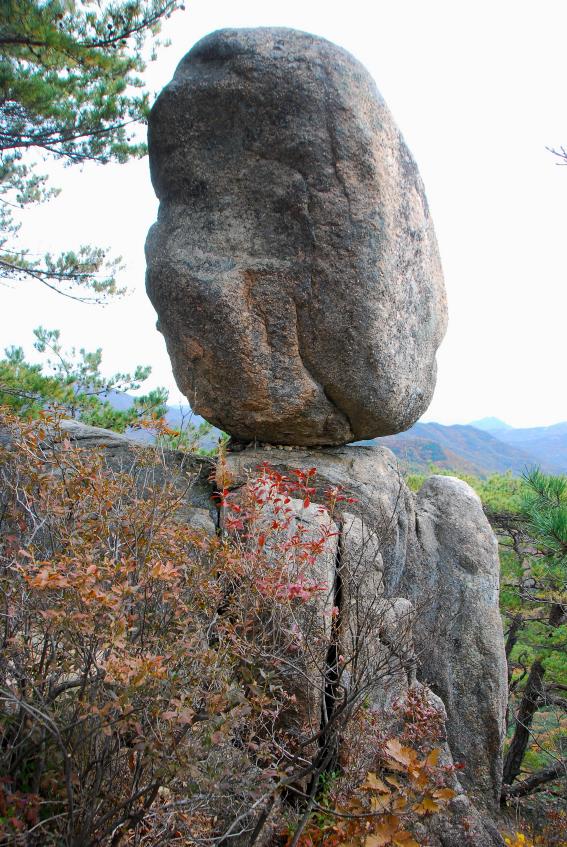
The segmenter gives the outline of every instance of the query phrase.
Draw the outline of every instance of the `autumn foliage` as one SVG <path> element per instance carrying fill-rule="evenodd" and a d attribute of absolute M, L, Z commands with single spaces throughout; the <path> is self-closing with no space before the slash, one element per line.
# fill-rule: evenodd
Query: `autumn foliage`
<path fill-rule="evenodd" d="M 300 847 L 315 847 L 321 843 L 329 847 L 383 847 L 390 844 L 399 847 L 420 847 L 412 832 L 412 823 L 439 811 L 455 796 L 454 775 L 458 767 L 443 760 L 441 741 L 442 727 L 439 716 L 422 688 L 409 689 L 407 696 L 395 705 L 399 720 L 396 727 L 399 731 L 395 736 L 391 729 L 384 733 L 379 719 L 370 712 L 362 712 L 353 719 L 352 731 L 358 733 L 363 729 L 366 743 L 371 743 L 374 750 L 373 769 L 366 772 L 364 779 L 354 786 L 339 778 L 323 799 L 325 805 L 317 804 L 319 814 L 313 817 L 311 824 L 298 842 Z M 352 759 L 345 762 L 345 770 L 356 773 L 356 762 Z M 352 752 L 354 745 L 349 744 L 346 750 Z"/>
<path fill-rule="evenodd" d="M 193 528 L 187 496 L 192 480 L 182 469 L 164 474 L 156 448 L 139 449 L 123 470 L 110 469 L 101 450 L 76 448 L 53 417 L 29 424 L 5 414 L 2 422 L 0 448 L 1 497 L 0 598 L 2 605 L 0 693 L 0 843 L 39 845 L 153 845 L 276 844 L 378 847 L 389 844 L 413 847 L 413 823 L 440 810 L 452 798 L 453 769 L 440 761 L 438 716 L 417 687 L 397 707 L 395 728 L 384 731 L 370 701 L 341 682 L 355 657 L 329 652 L 327 645 L 338 638 L 340 613 L 323 563 L 331 563 L 341 508 L 354 504 L 339 488 L 328 491 L 326 506 L 312 504 L 314 469 L 286 477 L 263 465 L 244 487 L 235 492 L 221 456 L 215 470 L 219 531 L 212 534 Z M 356 751 L 362 732 L 372 748 L 372 768 Z M 323 689 L 329 705 L 323 720 L 318 706 Z M 327 678 L 331 654 L 332 685 Z"/>

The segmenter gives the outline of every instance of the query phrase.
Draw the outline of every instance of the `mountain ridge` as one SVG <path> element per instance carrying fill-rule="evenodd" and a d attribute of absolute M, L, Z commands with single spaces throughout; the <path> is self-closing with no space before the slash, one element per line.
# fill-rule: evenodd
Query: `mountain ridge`
<path fill-rule="evenodd" d="M 405 432 L 364 442 L 383 445 L 392 450 L 409 470 L 427 472 L 432 466 L 472 474 L 483 477 L 495 473 L 509 473 L 520 475 L 527 470 L 536 466 L 546 473 L 557 474 L 567 473 L 567 423 L 556 424 L 551 427 L 516 429 L 507 425 L 490 430 L 467 424 L 444 425 L 433 422 L 419 422 Z"/>

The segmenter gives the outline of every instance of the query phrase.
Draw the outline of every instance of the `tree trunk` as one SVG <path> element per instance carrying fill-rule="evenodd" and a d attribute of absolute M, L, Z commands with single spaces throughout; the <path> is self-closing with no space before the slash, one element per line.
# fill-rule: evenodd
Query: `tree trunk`
<path fill-rule="evenodd" d="M 521 615 L 516 615 L 511 620 L 505 647 L 505 653 L 508 661 L 513 648 L 518 641 L 519 633 L 524 621 Z M 509 668 L 509 679 L 511 675 L 511 672 Z"/>
<path fill-rule="evenodd" d="M 561 626 L 564 621 L 567 614 L 566 607 L 562 604 L 556 604 L 554 603 L 551 607 L 549 615 L 549 625 L 553 627 L 557 627 Z"/>
<path fill-rule="evenodd" d="M 530 729 L 534 715 L 542 701 L 544 669 L 540 660 L 536 659 L 532 664 L 522 699 L 516 717 L 516 724 L 514 734 L 504 762 L 503 775 L 504 784 L 510 785 L 519 774 L 522 761 L 530 739 Z"/>
<path fill-rule="evenodd" d="M 502 793 L 504 799 L 521 797 L 529 794 L 536 790 L 543 785 L 556 780 L 567 776 L 567 766 L 564 762 L 558 761 L 551 765 L 532 774 L 525 779 L 517 783 L 513 786 L 505 786 Z"/>

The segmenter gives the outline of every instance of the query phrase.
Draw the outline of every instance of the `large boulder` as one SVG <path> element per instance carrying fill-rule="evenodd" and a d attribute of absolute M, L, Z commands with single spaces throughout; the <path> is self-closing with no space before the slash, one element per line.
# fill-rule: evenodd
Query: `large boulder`
<path fill-rule="evenodd" d="M 437 246 L 423 186 L 415 164 L 375 84 L 363 66 L 342 49 L 323 39 L 289 29 L 220 30 L 199 41 L 180 63 L 174 77 L 155 102 L 149 121 L 150 168 L 161 210 L 147 240 L 147 291 L 158 315 L 178 384 L 196 412 L 240 440 L 299 445 L 336 445 L 406 430 L 429 406 L 436 377 L 435 353 L 447 326 L 445 296 Z"/>

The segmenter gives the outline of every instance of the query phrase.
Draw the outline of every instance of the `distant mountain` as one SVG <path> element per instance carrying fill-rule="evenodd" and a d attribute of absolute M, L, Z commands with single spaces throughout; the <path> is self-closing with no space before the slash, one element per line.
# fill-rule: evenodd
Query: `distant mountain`
<path fill-rule="evenodd" d="M 537 464 L 554 465 L 563 473 L 567 473 L 567 422 L 562 422 L 551 426 L 527 428 L 509 428 L 504 430 L 492 431 L 493 435 L 510 446 L 526 452 L 533 456 Z"/>
<path fill-rule="evenodd" d="M 486 417 L 475 421 L 471 421 L 469 425 L 476 428 L 496 435 L 504 431 L 514 429 L 510 425 L 495 417 Z"/>
<path fill-rule="evenodd" d="M 190 424 L 197 428 L 205 419 L 192 411 L 189 405 L 178 405 L 176 406 L 168 406 L 165 418 L 168 425 L 175 429 L 179 429 Z M 112 390 L 103 393 L 102 398 L 108 400 L 114 409 L 123 410 L 129 409 L 135 399 L 128 393 Z M 141 443 L 150 443 L 154 441 L 154 437 L 149 431 L 142 429 L 130 428 L 127 433 L 130 438 Z M 214 427 L 212 431 L 200 441 L 203 448 L 213 448 L 218 442 L 221 431 Z"/>
<path fill-rule="evenodd" d="M 173 428 L 180 428 L 190 423 L 196 427 L 197 427 L 204 422 L 204 418 L 194 413 L 188 405 L 178 405 L 176 406 L 168 406 L 165 418 L 168 424 Z"/>
<path fill-rule="evenodd" d="M 504 473 L 508 471 L 518 475 L 528 468 L 538 465 L 545 471 L 551 473 L 562 473 L 561 464 L 536 455 L 532 451 L 502 440 L 503 435 L 515 430 L 498 429 L 498 437 L 488 432 L 469 425 L 444 426 L 440 424 L 418 422 L 409 431 L 361 443 L 374 443 L 388 447 L 397 455 L 405 466 L 414 471 L 427 471 L 432 466 L 472 474 L 483 477 L 493 473 Z M 567 437 L 564 444 L 567 451 Z"/>

